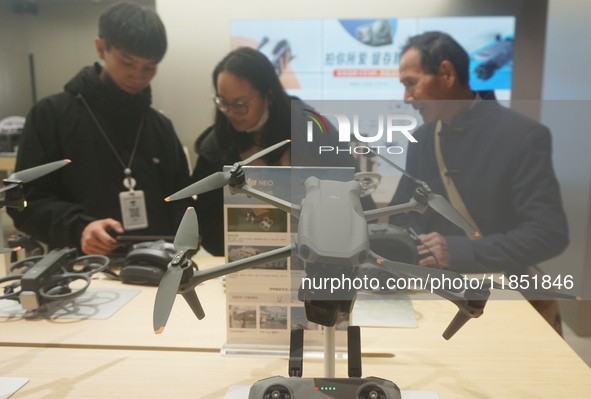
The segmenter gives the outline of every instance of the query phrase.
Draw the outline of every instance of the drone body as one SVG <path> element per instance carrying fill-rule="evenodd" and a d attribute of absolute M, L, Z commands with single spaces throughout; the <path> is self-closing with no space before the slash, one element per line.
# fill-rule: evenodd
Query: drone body
<path fill-rule="evenodd" d="M 323 265 L 356 266 L 366 261 L 369 248 L 369 234 L 360 199 L 361 186 L 355 181 L 344 182 L 328 180 L 320 180 L 315 177 L 309 177 L 304 184 L 306 195 L 302 202 L 299 217 L 299 226 L 296 235 L 297 254 L 303 261 Z"/>

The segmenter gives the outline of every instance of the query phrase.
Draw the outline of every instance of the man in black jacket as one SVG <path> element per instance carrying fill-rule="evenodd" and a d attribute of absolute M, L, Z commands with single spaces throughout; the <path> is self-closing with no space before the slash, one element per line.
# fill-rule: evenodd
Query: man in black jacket
<path fill-rule="evenodd" d="M 405 88 L 404 100 L 420 112 L 425 122 L 414 134 L 418 142 L 409 144 L 406 169 L 409 174 L 427 183 L 434 192 L 451 198 L 443 179 L 449 179 L 455 186 L 469 214 L 482 234 L 482 239 L 472 240 L 460 229 L 429 208 L 424 214 L 413 213 L 391 217 L 391 224 L 415 228 L 424 245 L 419 245 L 420 265 L 446 268 L 463 272 L 502 272 L 516 276 L 530 275 L 531 266 L 560 254 L 568 244 L 568 230 L 558 183 L 552 165 L 551 134 L 546 127 L 491 100 L 485 100 L 471 90 L 469 84 L 469 58 L 464 49 L 448 35 L 438 32 L 428 32 L 411 38 L 402 51 L 400 66 L 400 80 Z M 391 203 L 396 204 L 408 201 L 417 185 L 403 176 Z M 543 301 L 554 308 L 554 315 L 546 318 L 556 329 L 560 329 L 556 301 Z M 441 156 L 445 167 L 441 169 L 438 164 L 436 138 L 438 138 Z"/>
<path fill-rule="evenodd" d="M 52 247 L 75 247 L 87 254 L 109 254 L 118 246 L 114 236 L 130 232 L 141 235 L 174 235 L 187 203 L 165 203 L 164 198 L 189 183 L 188 165 L 181 145 L 169 119 L 151 107 L 151 91 L 149 85 L 166 50 L 167 44 L 165 29 L 159 17 L 152 11 L 134 4 L 122 3 L 105 11 L 99 21 L 99 35 L 95 39 L 96 50 L 103 63 L 85 68 L 66 84 L 64 92 L 47 97 L 38 102 L 28 114 L 19 147 L 16 169 L 20 170 L 68 157 L 72 162 L 69 166 L 24 186 L 28 205 L 23 211 L 9 210 L 16 227 Z"/>

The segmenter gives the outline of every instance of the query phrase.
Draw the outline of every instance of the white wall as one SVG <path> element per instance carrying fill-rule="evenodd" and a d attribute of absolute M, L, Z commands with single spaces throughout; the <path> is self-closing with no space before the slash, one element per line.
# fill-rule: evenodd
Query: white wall
<path fill-rule="evenodd" d="M 114 0 L 88 1 L 72 0 L 55 0 L 51 1 L 38 1 L 39 7 L 36 15 L 27 14 L 23 15 L 11 14 L 20 18 L 26 31 L 28 51 L 33 54 L 35 66 L 37 99 L 62 91 L 64 86 L 82 67 L 90 65 L 99 60 L 94 43 L 94 39 L 98 33 L 98 19 L 102 12 L 118 1 Z M 142 0 L 136 2 L 153 7 L 155 0 Z"/>
<path fill-rule="evenodd" d="M 546 54 L 544 65 L 543 95 L 544 101 L 541 117 L 542 122 L 552 129 L 554 140 L 554 156 L 555 168 L 560 182 L 571 235 L 571 243 L 564 254 L 544 264 L 544 268 L 555 273 L 573 273 L 579 285 L 584 288 L 580 294 L 585 298 L 591 298 L 591 186 L 591 158 L 589 152 L 591 148 L 591 126 L 588 115 L 591 109 L 591 80 L 590 76 L 591 54 L 589 40 L 591 36 L 591 27 L 589 23 L 591 12 L 591 2 L 574 0 L 551 0 L 549 4 L 549 15 L 547 27 Z M 586 335 L 591 335 L 591 302 L 581 304 L 564 302 L 561 307 L 563 311 L 563 317 L 576 332 Z"/>
<path fill-rule="evenodd" d="M 33 103 L 32 87 L 30 82 L 27 34 L 25 20 L 25 16 L 12 13 L 7 0 L 0 0 L 0 120 L 8 116 L 17 115 L 23 116 Z"/>

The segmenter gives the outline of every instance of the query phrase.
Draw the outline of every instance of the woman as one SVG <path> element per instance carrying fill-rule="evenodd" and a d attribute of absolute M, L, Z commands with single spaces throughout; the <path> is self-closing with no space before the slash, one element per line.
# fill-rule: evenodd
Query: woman
<path fill-rule="evenodd" d="M 200 135 L 195 144 L 195 151 L 198 155 L 197 163 L 192 175 L 193 181 L 197 181 L 223 169 L 223 165 L 229 165 L 244 159 L 265 148 L 278 142 L 291 138 L 292 126 L 292 100 L 297 100 L 289 96 L 284 90 L 272 64 L 263 54 L 249 47 L 241 47 L 231 52 L 218 63 L 213 73 L 213 82 L 216 92 L 213 100 L 217 108 L 214 123 Z M 344 166 L 357 167 L 356 161 L 348 154 L 331 155 L 325 154 L 319 156 L 304 139 L 306 128 L 306 121 L 297 108 L 303 109 L 301 102 L 297 101 L 294 105 L 294 131 L 302 131 L 289 146 L 285 146 L 250 163 L 259 166 Z M 196 207 L 198 216 L 203 247 L 214 256 L 224 255 L 223 200 L 223 190 L 219 189 L 199 195 Z M 322 140 L 332 140 L 332 136 L 323 135 Z M 336 146 L 336 142 L 324 144 Z"/>

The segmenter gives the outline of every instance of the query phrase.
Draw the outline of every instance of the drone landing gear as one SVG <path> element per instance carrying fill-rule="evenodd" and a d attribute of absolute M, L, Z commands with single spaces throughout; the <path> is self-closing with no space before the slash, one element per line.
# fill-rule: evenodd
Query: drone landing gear
<path fill-rule="evenodd" d="M 361 359 L 360 330 L 359 326 L 350 326 L 347 331 L 348 335 L 348 370 L 349 378 L 336 378 L 332 377 L 316 378 L 302 378 L 304 330 L 300 329 L 292 329 L 290 341 L 289 377 L 276 376 L 260 380 L 251 387 L 248 399 L 326 399 L 330 398 L 349 399 L 401 399 L 400 389 L 391 381 L 375 377 L 361 378 L 362 372 Z"/>

